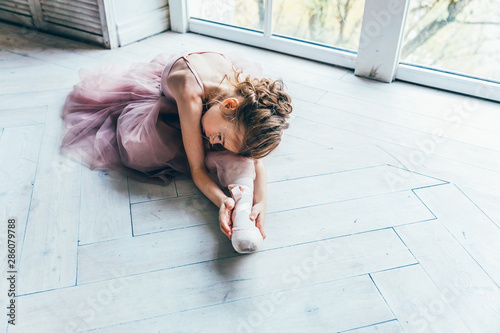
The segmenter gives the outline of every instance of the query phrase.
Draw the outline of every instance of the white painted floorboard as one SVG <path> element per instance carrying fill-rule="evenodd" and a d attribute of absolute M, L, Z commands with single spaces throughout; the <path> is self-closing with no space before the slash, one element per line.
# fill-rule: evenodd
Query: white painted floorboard
<path fill-rule="evenodd" d="M 446 332 L 500 333 L 500 145 L 500 104 L 400 82 L 386 84 L 357 77 L 349 70 L 194 34 L 166 32 L 116 50 L 106 50 L 0 22 L 0 264 L 3 276 L 7 274 L 6 219 L 16 218 L 18 278 L 16 288 L 16 326 L 0 320 L 0 332 L 16 333 L 93 332 L 218 332 L 350 332 L 357 333 Z M 161 52 L 176 53 L 187 51 L 212 50 L 247 58 L 252 71 L 283 79 L 293 99 L 294 110 L 280 147 L 265 160 L 268 176 L 267 238 L 260 252 L 250 255 L 239 255 L 219 229 L 216 208 L 196 188 L 189 176 L 180 176 L 167 186 L 145 183 L 111 172 L 90 170 L 59 154 L 63 126 L 60 112 L 66 96 L 77 81 L 79 70 L 109 64 L 147 62 Z M 8 281 L 1 278 L 0 305 L 6 310 Z"/>
<path fill-rule="evenodd" d="M 28 331 L 38 327 L 46 327 L 46 331 L 60 331 L 69 322 L 83 322 L 81 328 L 92 329 L 122 322 L 136 320 L 234 301 L 301 287 L 316 285 L 320 283 L 362 275 L 368 281 L 367 273 L 385 270 L 392 267 L 399 267 L 416 263 L 415 259 L 391 228 L 377 231 L 261 252 L 248 256 L 234 256 L 223 259 L 206 261 L 198 264 L 183 266 L 113 279 L 19 297 L 19 306 L 31 315 L 22 322 L 18 327 Z M 99 301 L 103 296 L 110 302 L 99 311 L 94 313 L 92 320 L 84 320 L 92 299 Z M 393 318 L 388 316 L 390 310 L 383 305 L 380 310 L 387 315 L 378 319 L 373 322 L 380 322 Z M 67 321 L 52 320 L 50 314 L 54 311 Z M 299 298 L 296 311 L 302 311 L 307 306 Z M 334 304 L 339 292 L 326 295 Z M 178 256 L 164 256 L 164 260 L 177 260 Z M 320 316 L 325 320 L 330 316 L 329 310 Z M 119 284 L 127 284 L 123 291 L 117 291 Z M 323 294 L 319 291 L 310 296 L 313 299 Z M 155 294 L 154 301 L 142 296 Z M 232 253 L 227 245 L 226 252 Z M 116 271 L 120 274 L 120 268 L 116 267 Z M 121 312 L 114 312 L 119 307 Z M 367 324 L 360 322 L 360 327 Z"/>
<path fill-rule="evenodd" d="M 500 323 L 500 291 L 495 283 L 474 259 L 446 229 L 439 219 L 434 221 L 397 227 L 396 230 L 410 250 L 436 285 L 441 291 L 441 298 L 432 305 L 435 312 L 439 312 L 439 306 L 451 306 L 472 331 L 497 333 Z M 439 300 L 443 303 L 438 304 Z"/>
<path fill-rule="evenodd" d="M 371 323 L 378 320 L 390 320 L 394 316 L 384 305 L 384 301 L 369 278 L 365 276 L 361 276 L 350 279 L 335 281 L 273 293 L 205 308 L 158 317 L 102 329 L 92 330 L 91 332 L 160 332 L 273 332 L 321 332 L 327 330 L 335 332 L 362 323 Z M 390 329 L 393 327 L 382 325 L 378 328 Z M 402 332 L 395 330 L 387 330 L 386 332 Z"/>
<path fill-rule="evenodd" d="M 451 299 L 450 292 L 448 289 L 439 289 L 420 265 L 414 265 L 371 274 L 373 280 L 398 319 L 405 332 L 462 332 L 464 333 L 473 332 L 464 322 L 462 318 L 457 313 L 455 307 L 447 300 Z"/>

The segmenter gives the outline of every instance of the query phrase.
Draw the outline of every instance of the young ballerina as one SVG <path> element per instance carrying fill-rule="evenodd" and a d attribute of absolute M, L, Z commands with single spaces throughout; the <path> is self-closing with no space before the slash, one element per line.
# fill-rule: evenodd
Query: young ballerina
<path fill-rule="evenodd" d="M 201 192 L 219 208 L 219 220 L 221 231 L 230 238 L 235 249 L 242 254 L 256 251 L 265 237 L 264 225 L 266 211 L 267 179 L 262 159 L 277 147 L 280 142 L 283 130 L 287 128 L 289 115 L 292 109 L 290 96 L 286 93 L 281 80 L 260 79 L 243 76 L 223 54 L 211 52 L 197 52 L 173 57 L 159 56 L 149 63 L 135 64 L 128 68 L 110 66 L 91 71 L 80 71 L 81 80 L 68 96 L 62 114 L 67 129 L 62 144 L 62 151 L 77 157 L 92 169 L 115 169 L 131 176 L 142 175 L 168 183 L 173 175 L 181 173 L 190 175 Z M 221 187 L 230 189 L 231 197 L 226 196 Z"/>

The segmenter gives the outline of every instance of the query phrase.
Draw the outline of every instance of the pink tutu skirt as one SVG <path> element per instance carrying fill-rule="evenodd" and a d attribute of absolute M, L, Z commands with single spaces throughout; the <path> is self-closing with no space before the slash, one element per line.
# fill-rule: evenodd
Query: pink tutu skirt
<path fill-rule="evenodd" d="M 160 83 L 163 70 L 179 58 L 166 55 L 160 55 L 148 63 L 140 63 L 127 66 L 112 65 L 90 70 L 80 70 L 81 80 L 67 97 L 62 114 L 66 131 L 62 141 L 61 149 L 64 154 L 83 163 L 92 169 L 116 170 L 142 180 L 154 180 L 161 183 L 168 183 L 174 175 L 180 173 L 189 174 L 189 167 L 181 136 L 177 107 L 173 98 L 164 96 L 160 90 Z"/>

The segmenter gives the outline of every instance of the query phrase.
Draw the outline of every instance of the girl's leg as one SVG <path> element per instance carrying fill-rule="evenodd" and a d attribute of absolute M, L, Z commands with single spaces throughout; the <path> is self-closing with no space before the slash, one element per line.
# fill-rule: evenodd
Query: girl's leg
<path fill-rule="evenodd" d="M 242 157 L 229 152 L 207 152 L 205 162 L 208 170 L 214 179 L 218 182 L 221 187 L 228 187 L 235 202 L 232 217 L 233 224 L 232 243 L 236 251 L 240 253 L 250 253 L 255 252 L 262 243 L 263 239 L 259 229 L 255 227 L 255 222 L 249 219 L 253 204 L 253 182 L 255 178 L 255 172 L 253 160 L 248 158 Z"/>

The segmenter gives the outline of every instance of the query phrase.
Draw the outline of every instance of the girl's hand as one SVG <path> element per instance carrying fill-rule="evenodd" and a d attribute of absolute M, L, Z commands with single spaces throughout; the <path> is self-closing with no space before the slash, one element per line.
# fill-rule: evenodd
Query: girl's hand
<path fill-rule="evenodd" d="M 232 233 L 232 222 L 231 218 L 233 209 L 235 204 L 234 200 L 229 197 L 225 199 L 221 205 L 219 212 L 219 216 L 220 228 L 223 233 L 230 239 L 231 239 Z"/>
<path fill-rule="evenodd" d="M 255 221 L 256 226 L 260 231 L 264 240 L 266 237 L 264 229 L 265 221 L 266 210 L 267 206 L 265 202 L 260 202 L 256 204 L 252 207 L 252 211 L 250 215 L 250 220 Z"/>

